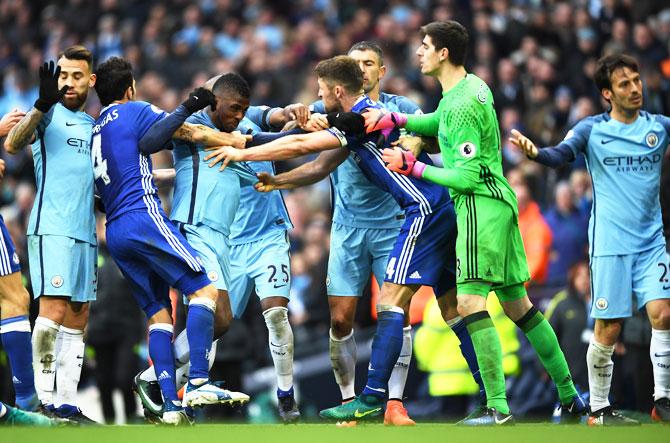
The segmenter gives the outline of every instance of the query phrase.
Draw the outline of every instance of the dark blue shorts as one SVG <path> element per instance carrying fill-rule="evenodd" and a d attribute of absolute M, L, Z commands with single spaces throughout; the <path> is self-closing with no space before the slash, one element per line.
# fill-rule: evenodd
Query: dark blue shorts
<path fill-rule="evenodd" d="M 126 278 L 131 284 L 134 298 L 149 318 L 163 308 L 170 307 L 169 288 L 174 287 L 188 296 L 211 283 L 205 273 L 202 261 L 173 223 L 161 211 L 157 214 L 140 211 L 133 211 L 124 214 L 107 224 L 107 242 L 110 253 Z"/>
<path fill-rule="evenodd" d="M 0 215 L 0 276 L 5 276 L 21 270 L 20 262 L 15 247 L 4 222 L 4 219 Z"/>
<path fill-rule="evenodd" d="M 408 214 L 397 238 L 387 264 L 385 281 L 401 285 L 419 284 L 433 287 L 436 296 L 442 295 L 448 290 L 456 286 L 455 263 L 455 243 L 457 235 L 456 224 L 456 218 L 453 203 L 434 210 L 431 214 L 422 215 L 418 212 Z"/>

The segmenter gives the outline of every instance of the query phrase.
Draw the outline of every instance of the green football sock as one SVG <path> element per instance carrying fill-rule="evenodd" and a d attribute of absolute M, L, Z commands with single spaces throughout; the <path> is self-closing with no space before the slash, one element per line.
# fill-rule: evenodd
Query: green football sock
<path fill-rule="evenodd" d="M 476 354 L 481 376 L 485 386 L 487 401 L 487 406 L 505 414 L 509 414 L 510 410 L 506 399 L 505 382 L 504 374 L 502 364 L 502 350 L 498 334 L 487 311 L 482 311 L 467 316 L 463 319 L 467 326 Z"/>
<path fill-rule="evenodd" d="M 565 405 L 571 403 L 574 397 L 578 395 L 575 387 L 564 355 L 559 345 L 555 332 L 549 323 L 544 317 L 542 313 L 533 307 L 521 319 L 516 322 L 517 326 L 523 331 L 539 357 L 544 367 L 554 382 L 557 388 L 561 404 Z"/>

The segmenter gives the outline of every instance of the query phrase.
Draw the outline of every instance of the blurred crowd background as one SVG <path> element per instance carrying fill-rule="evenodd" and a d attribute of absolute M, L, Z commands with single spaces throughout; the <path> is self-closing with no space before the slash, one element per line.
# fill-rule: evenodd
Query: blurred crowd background
<path fill-rule="evenodd" d="M 606 109 L 591 79 L 597 58 L 607 53 L 625 52 L 639 59 L 645 90 L 645 110 L 670 115 L 670 9 L 666 1 L 600 0 L 547 1 L 539 0 L 358 0 L 289 0 L 278 2 L 255 0 L 99 0 L 72 0 L 52 1 L 0 0 L 0 115 L 15 109 L 29 111 L 38 94 L 38 67 L 68 45 L 82 44 L 92 50 L 98 63 L 112 56 L 124 56 L 133 63 L 139 97 L 171 112 L 193 87 L 202 85 L 210 76 L 229 71 L 239 71 L 251 84 L 252 104 L 275 106 L 316 101 L 317 85 L 312 70 L 317 61 L 345 52 L 356 41 L 372 40 L 382 45 L 387 73 L 381 84 L 384 91 L 411 97 L 427 112 L 434 110 L 441 96 L 438 83 L 420 74 L 414 52 L 420 43 L 419 27 L 429 21 L 454 19 L 466 25 L 472 36 L 467 68 L 485 80 L 493 90 L 502 134 L 504 170 L 519 199 L 520 223 L 532 277 L 529 292 L 553 323 L 578 384 L 586 390 L 585 352 L 593 322 L 587 317 L 590 300 L 587 256 L 587 225 L 591 202 L 591 183 L 582 158 L 562 170 L 549 170 L 532 163 L 506 142 L 508 131 L 517 127 L 542 146 L 555 145 L 578 120 Z M 331 405 L 339 399 L 327 356 L 328 309 L 325 288 L 330 222 L 328 181 L 284 195 L 293 223 L 291 320 L 294 326 L 299 398 L 307 415 L 318 407 Z M 88 332 L 89 350 L 82 387 L 98 387 L 106 420 L 115 420 L 109 397 L 115 388 L 123 393 L 125 408 L 116 416 L 134 417 L 136 407 L 129 389 L 132 377 L 146 361 L 144 321 L 105 248 L 102 219 L 99 225 L 100 253 L 99 301 L 93 304 Z M 416 357 L 408 385 L 408 410 L 414 417 L 464 416 L 474 389 L 462 375 L 465 363 L 458 361 L 458 350 L 428 297 L 415 320 Z M 271 420 L 273 375 L 259 303 L 251 303 L 244 319 L 237 321 L 219 348 L 215 371 L 229 383 L 256 395 L 248 410 L 225 412 L 240 419 Z M 513 408 L 519 415 L 550 415 L 556 398 L 549 381 L 522 337 L 500 320 Z M 651 369 L 648 357 L 649 327 L 645 315 L 628 320 L 615 356 L 624 364 L 617 363 L 613 394 L 616 405 L 648 412 L 651 406 Z M 28 151 L 13 157 L 2 152 L 8 170 L 0 188 L 0 209 L 18 249 L 24 272 L 28 276 L 25 231 L 35 192 L 32 157 Z M 365 341 L 374 329 L 368 293 L 357 312 L 357 333 Z M 6 359 L 0 354 L 0 400 L 12 398 Z M 154 167 L 171 167 L 171 153 L 154 155 Z M 666 209 L 670 190 L 670 181 L 665 167 L 661 199 Z M 96 118 L 101 106 L 91 91 L 86 110 Z M 301 160 L 278 165 L 279 170 L 296 166 Z M 169 208 L 169 189 L 162 194 L 164 204 Z M 367 363 L 365 351 L 360 352 L 361 365 Z M 364 380 L 364 365 L 357 379 Z"/>

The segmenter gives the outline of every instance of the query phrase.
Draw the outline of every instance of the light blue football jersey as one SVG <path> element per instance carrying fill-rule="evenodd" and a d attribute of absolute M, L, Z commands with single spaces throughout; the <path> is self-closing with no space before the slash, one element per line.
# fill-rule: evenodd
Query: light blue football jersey
<path fill-rule="evenodd" d="M 92 128 L 95 119 L 84 112 L 70 110 L 58 102 L 43 117 L 37 128 L 37 138 L 32 147 L 37 191 L 27 230 L 28 235 L 42 235 L 46 234 L 65 236 L 96 245 L 94 206 L 94 175 L 90 149 Z"/>
<path fill-rule="evenodd" d="M 274 191 L 267 193 L 261 193 L 254 190 L 253 186 L 242 186 L 240 193 L 240 203 L 231 230 L 230 245 L 238 245 L 256 241 L 275 230 L 285 231 L 293 227 L 290 220 L 289 215 L 280 191 Z M 250 107 L 237 129 L 244 134 L 254 134 L 258 132 L 270 130 L 268 119 L 272 112 L 275 112 L 276 108 L 258 107 Z M 260 162 L 240 162 L 254 171 L 254 175 L 259 172 L 275 173 L 273 163 L 268 161 Z"/>
<path fill-rule="evenodd" d="M 663 230 L 659 192 L 662 160 L 669 142 L 670 118 L 641 111 L 636 121 L 630 124 L 625 124 L 612 118 L 606 113 L 586 118 L 569 131 L 561 145 L 568 145 L 575 156 L 580 152 L 584 154 L 593 184 L 593 202 L 589 226 L 590 256 L 626 255 L 644 251 L 664 244 Z"/>
<path fill-rule="evenodd" d="M 403 222 L 403 212 L 392 196 L 378 187 L 367 179 L 357 164 L 353 150 L 346 160 L 330 174 L 333 199 L 333 221 L 340 224 L 357 228 L 375 228 L 384 229 L 399 228 Z M 380 93 L 380 102 L 388 111 L 406 113 L 410 114 L 421 113 L 419 106 L 408 98 L 392 94 Z M 310 111 L 320 113 L 327 113 L 321 100 L 310 105 Z"/>
<path fill-rule="evenodd" d="M 174 141 L 173 157 L 176 173 L 171 219 L 182 223 L 196 225 L 203 224 L 228 236 L 237 211 L 240 197 L 240 186 L 245 185 L 251 185 L 257 181 L 254 172 L 244 163 L 232 163 L 223 171 L 219 172 L 219 165 L 210 168 L 204 157 L 209 153 L 204 150 L 205 145 L 196 145 L 182 141 Z M 185 122 L 199 124 L 218 130 L 212 121 L 207 112 L 203 110 L 190 116 Z"/>

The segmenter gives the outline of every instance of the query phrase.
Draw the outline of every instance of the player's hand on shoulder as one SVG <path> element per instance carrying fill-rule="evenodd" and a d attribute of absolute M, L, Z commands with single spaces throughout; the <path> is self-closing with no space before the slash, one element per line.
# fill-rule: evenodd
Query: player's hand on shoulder
<path fill-rule="evenodd" d="M 10 131 L 25 115 L 25 113 L 18 110 L 19 109 L 15 109 L 10 112 L 4 115 L 0 120 L 0 137 L 6 137 Z"/>
<path fill-rule="evenodd" d="M 222 171 L 226 168 L 231 161 L 242 161 L 242 151 L 231 146 L 214 146 L 205 148 L 206 151 L 210 151 L 208 155 L 204 159 L 204 161 L 208 161 L 210 168 L 220 163 L 221 165 L 219 170 Z"/>
<path fill-rule="evenodd" d="M 237 149 L 245 149 L 247 142 L 252 140 L 253 136 L 251 135 L 247 135 L 243 134 L 239 131 L 234 131 L 230 133 L 221 133 L 227 135 L 225 143 L 230 146 Z"/>
<path fill-rule="evenodd" d="M 330 128 L 326 115 L 318 113 L 311 114 L 309 119 L 303 127 L 302 125 L 302 129 L 308 132 L 314 132 Z"/>
<path fill-rule="evenodd" d="M 253 185 L 256 191 L 264 193 L 269 192 L 275 190 L 275 183 L 274 176 L 266 172 L 257 173 L 258 182 Z"/>
<path fill-rule="evenodd" d="M 539 152 L 537 148 L 533 142 L 516 129 L 511 129 L 511 136 L 508 138 L 509 142 L 521 149 L 524 154 L 528 157 L 532 159 L 536 158 Z"/>
<path fill-rule="evenodd" d="M 216 98 L 212 91 L 203 87 L 198 87 L 191 92 L 186 100 L 182 104 L 186 109 L 191 114 L 210 106 L 212 110 L 216 110 Z"/>

